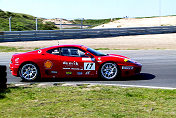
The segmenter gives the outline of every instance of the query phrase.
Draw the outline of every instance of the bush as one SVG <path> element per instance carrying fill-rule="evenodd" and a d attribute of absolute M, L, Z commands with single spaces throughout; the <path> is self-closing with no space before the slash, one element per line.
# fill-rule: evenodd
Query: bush
<path fill-rule="evenodd" d="M 91 25 L 91 27 L 96 26 L 107 23 L 111 22 L 111 20 L 112 19 L 86 19 L 84 20 L 83 21 L 84 26 L 85 25 Z M 73 22 L 75 24 L 81 24 L 81 22 L 83 20 L 78 19 L 73 20 L 70 22 Z M 118 20 L 122 18 L 114 18 L 112 20 L 115 21 L 113 20 Z"/>
<path fill-rule="evenodd" d="M 9 31 L 9 17 L 13 17 L 11 19 L 11 25 L 12 31 L 22 31 L 31 30 L 35 30 L 36 20 L 37 19 L 33 16 L 25 14 L 18 13 L 8 12 L 8 11 L 6 12 L 0 9 L 0 31 Z M 53 30 L 57 28 L 53 23 L 49 22 L 45 24 L 42 23 L 42 19 L 38 19 L 38 30 Z"/>

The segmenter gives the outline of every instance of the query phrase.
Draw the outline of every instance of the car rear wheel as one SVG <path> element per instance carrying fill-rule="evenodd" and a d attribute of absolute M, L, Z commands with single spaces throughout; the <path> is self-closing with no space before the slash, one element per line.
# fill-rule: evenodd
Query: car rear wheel
<path fill-rule="evenodd" d="M 19 74 L 23 81 L 33 81 L 38 79 L 39 77 L 39 70 L 35 64 L 31 63 L 26 63 L 28 64 L 24 64 L 20 69 Z"/>
<path fill-rule="evenodd" d="M 111 62 L 107 62 L 109 63 L 105 63 L 101 66 L 100 73 L 102 78 L 107 80 L 111 80 L 116 79 L 118 74 L 119 74 L 119 70 L 116 64 Z"/>

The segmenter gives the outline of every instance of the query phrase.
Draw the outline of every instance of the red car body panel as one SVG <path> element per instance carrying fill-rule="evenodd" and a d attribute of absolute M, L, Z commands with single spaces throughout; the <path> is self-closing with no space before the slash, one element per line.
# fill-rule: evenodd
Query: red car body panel
<path fill-rule="evenodd" d="M 29 52 L 17 54 L 14 54 L 11 59 L 10 68 L 13 76 L 19 76 L 18 72 L 22 64 L 31 62 L 37 65 L 40 71 L 41 78 L 55 78 L 76 77 L 86 77 L 97 78 L 99 75 L 99 70 L 102 64 L 106 62 L 113 62 L 117 64 L 120 70 L 120 73 L 121 77 L 125 77 L 134 75 L 140 73 L 142 66 L 140 63 L 133 61 L 127 61 L 131 59 L 124 56 L 113 54 L 109 54 L 106 56 L 97 56 L 91 53 L 87 50 L 87 47 L 80 45 L 57 45 L 59 46 L 54 46 Z M 92 56 L 88 57 L 74 57 L 58 55 L 51 54 L 46 51 L 57 48 L 61 48 L 63 47 L 71 47 L 78 48 L 90 54 Z M 122 67 L 133 67 L 133 69 L 127 69 Z M 91 69 L 88 68 L 90 65 Z"/>

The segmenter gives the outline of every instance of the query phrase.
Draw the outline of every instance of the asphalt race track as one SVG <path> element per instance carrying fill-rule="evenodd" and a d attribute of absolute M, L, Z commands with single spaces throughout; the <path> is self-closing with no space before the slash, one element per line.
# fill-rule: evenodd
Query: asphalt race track
<path fill-rule="evenodd" d="M 110 81 L 94 80 L 90 78 L 89 79 L 85 79 L 81 78 L 81 79 L 76 78 L 68 79 L 58 79 L 52 80 L 54 79 L 47 79 L 42 81 L 45 82 L 55 82 L 80 83 L 92 83 L 111 84 L 115 84 L 130 85 L 149 86 L 165 87 L 169 87 L 176 88 L 176 50 L 106 50 L 101 52 L 112 54 L 118 54 L 126 56 L 139 62 L 142 63 L 143 66 L 141 74 L 134 77 L 127 78 L 123 78 L 123 80 L 115 81 Z M 15 54 L 13 53 L 0 53 L 0 65 L 5 65 L 9 67 L 10 59 L 12 54 Z M 9 83 L 14 83 L 19 82 L 22 80 L 20 78 L 14 77 L 12 76 L 10 71 L 9 68 L 7 70 L 8 76 L 7 74 L 8 82 Z"/>

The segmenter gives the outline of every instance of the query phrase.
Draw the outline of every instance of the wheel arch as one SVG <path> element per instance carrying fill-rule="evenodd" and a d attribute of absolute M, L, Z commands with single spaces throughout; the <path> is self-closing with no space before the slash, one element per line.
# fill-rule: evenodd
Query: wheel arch
<path fill-rule="evenodd" d="M 115 63 L 117 65 L 118 71 L 119 71 L 118 76 L 121 77 L 121 70 L 118 64 L 114 61 L 106 61 L 104 62 L 99 66 L 98 73 L 99 78 L 101 75 L 101 67 L 104 65 L 102 64 L 109 63 Z"/>
<path fill-rule="evenodd" d="M 34 62 L 30 61 L 26 61 L 22 63 L 21 64 L 18 69 L 18 74 L 17 72 L 18 76 L 20 76 L 19 73 L 20 70 L 23 65 L 28 64 L 34 64 L 37 68 L 39 71 L 39 75 L 40 73 L 40 69 L 38 65 Z"/>

